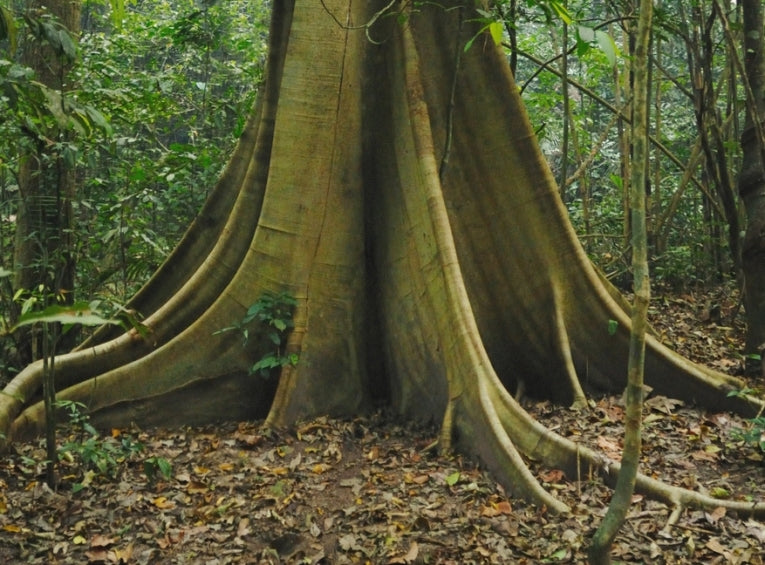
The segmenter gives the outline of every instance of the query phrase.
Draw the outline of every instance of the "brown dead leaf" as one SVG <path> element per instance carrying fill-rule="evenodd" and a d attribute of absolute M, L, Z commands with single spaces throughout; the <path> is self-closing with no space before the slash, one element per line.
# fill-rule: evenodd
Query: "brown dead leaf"
<path fill-rule="evenodd" d="M 427 483 L 429 481 L 430 477 L 426 474 L 414 476 L 411 472 L 407 472 L 404 476 L 404 480 L 408 483 L 412 483 L 420 485 Z"/>
<path fill-rule="evenodd" d="M 171 509 L 175 507 L 175 503 L 173 501 L 169 500 L 164 496 L 157 496 L 152 502 L 157 508 L 162 509 Z"/>
<path fill-rule="evenodd" d="M 552 484 L 561 482 L 564 478 L 565 474 L 562 470 L 558 469 L 554 469 L 540 473 L 539 478 L 545 483 L 550 483 Z"/>
<path fill-rule="evenodd" d="M 616 441 L 601 435 L 597 437 L 596 444 L 609 458 L 619 461 L 621 458 L 622 449 L 618 441 Z"/>
<path fill-rule="evenodd" d="M 105 548 L 115 544 L 118 541 L 114 538 L 100 534 L 95 534 L 90 541 L 90 548 Z"/>
<path fill-rule="evenodd" d="M 508 501 L 502 501 L 482 507 L 481 516 L 494 517 L 500 515 L 508 515 L 512 514 L 512 507 Z"/>
<path fill-rule="evenodd" d="M 187 493 L 192 494 L 201 494 L 207 492 L 210 488 L 204 483 L 196 481 L 190 481 L 186 488 Z"/>
<path fill-rule="evenodd" d="M 706 543 L 705 547 L 710 550 L 718 554 L 727 557 L 731 556 L 729 550 L 723 546 L 720 542 L 718 538 L 713 537 Z"/>
<path fill-rule="evenodd" d="M 698 461 L 708 461 L 713 462 L 717 460 L 719 456 L 715 453 L 712 453 L 705 450 L 698 450 L 691 453 L 691 458 Z"/>
<path fill-rule="evenodd" d="M 251 530 L 249 526 L 250 522 L 249 518 L 245 517 L 239 521 L 237 528 L 236 536 L 241 538 L 251 533 Z"/>
<path fill-rule="evenodd" d="M 712 524 L 716 524 L 720 519 L 726 515 L 726 509 L 720 506 L 716 508 L 711 512 L 705 513 L 705 517 L 708 522 Z"/>
<path fill-rule="evenodd" d="M 419 548 L 417 542 L 413 541 L 405 555 L 391 558 L 388 562 L 388 564 L 393 565 L 406 565 L 412 563 L 416 561 L 419 554 Z"/>
<path fill-rule="evenodd" d="M 122 549 L 116 549 L 110 552 L 109 558 L 113 557 L 115 563 L 129 563 L 133 557 L 133 543 Z"/>
<path fill-rule="evenodd" d="M 109 555 L 111 552 L 105 549 L 97 549 L 93 550 L 85 551 L 85 555 L 88 560 L 89 565 L 90 564 L 105 563 L 110 562 Z"/>

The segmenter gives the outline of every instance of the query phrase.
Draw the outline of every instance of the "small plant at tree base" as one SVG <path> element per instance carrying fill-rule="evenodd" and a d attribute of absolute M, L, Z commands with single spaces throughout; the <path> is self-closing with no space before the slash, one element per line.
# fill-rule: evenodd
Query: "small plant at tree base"
<path fill-rule="evenodd" d="M 734 431 L 735 437 L 738 439 L 742 440 L 747 444 L 758 448 L 765 455 L 765 417 L 761 416 L 748 420 L 749 425 L 750 425 L 748 429 L 739 429 Z"/>
<path fill-rule="evenodd" d="M 233 331 L 239 332 L 243 338 L 243 345 L 248 343 L 252 331 L 268 343 L 271 349 L 249 368 L 249 374 L 257 373 L 267 378 L 273 369 L 297 364 L 299 357 L 296 353 L 286 354 L 284 350 L 289 333 L 294 328 L 293 315 L 294 309 L 297 304 L 295 298 L 286 293 L 265 293 L 253 304 L 249 307 L 244 317 L 237 324 L 213 332 L 217 334 Z"/>
<path fill-rule="evenodd" d="M 153 484 L 157 481 L 159 474 L 166 480 L 169 480 L 172 476 L 172 465 L 167 459 L 156 456 L 152 456 L 144 460 L 143 464 L 144 472 L 149 482 Z"/>
<path fill-rule="evenodd" d="M 140 323 L 132 312 L 121 309 L 119 318 L 106 318 L 100 314 L 100 301 L 79 301 L 68 305 L 62 292 L 52 292 L 41 283 L 35 291 L 18 290 L 12 299 L 20 305 L 21 313 L 14 325 L 8 328 L 4 323 L 0 330 L 0 337 L 12 334 L 24 326 L 38 326 L 42 331 L 42 352 L 43 370 L 42 387 L 46 426 L 47 474 L 47 482 L 50 488 L 55 488 L 56 434 L 56 412 L 55 371 L 56 349 L 59 338 L 75 326 L 99 326 L 107 324 L 121 325 L 126 328 L 130 325 L 142 334 L 145 327 Z"/>
<path fill-rule="evenodd" d="M 747 444 L 758 448 L 765 455 L 765 417 L 761 412 L 755 417 L 747 420 L 749 426 L 745 429 L 741 428 L 733 430 L 733 436 L 735 440 L 743 441 Z M 757 389 L 753 389 L 745 386 L 743 389 L 731 391 L 727 395 L 727 397 L 756 395 L 762 393 Z"/>
<path fill-rule="evenodd" d="M 124 464 L 137 456 L 144 451 L 144 445 L 128 435 L 118 437 L 101 438 L 91 423 L 84 404 L 66 400 L 59 400 L 56 406 L 67 413 L 70 432 L 68 440 L 58 450 L 59 460 L 79 468 L 78 481 L 73 484 L 73 492 L 78 492 L 87 486 L 94 478 L 99 477 L 111 480 L 117 479 Z M 171 464 L 164 458 L 152 456 L 145 459 L 143 468 L 149 482 L 155 482 L 158 473 L 168 479 L 172 474 Z"/>

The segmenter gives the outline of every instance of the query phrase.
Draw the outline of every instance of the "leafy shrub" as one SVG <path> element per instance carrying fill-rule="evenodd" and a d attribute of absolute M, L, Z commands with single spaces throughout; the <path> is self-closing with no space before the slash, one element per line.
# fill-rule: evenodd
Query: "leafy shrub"
<path fill-rule="evenodd" d="M 216 334 L 234 331 L 239 332 L 243 339 L 243 345 L 247 344 L 251 336 L 251 330 L 266 343 L 267 352 L 255 363 L 249 369 L 250 374 L 256 373 L 268 378 L 272 370 L 290 365 L 296 365 L 298 361 L 298 355 L 294 353 L 286 354 L 284 350 L 289 333 L 294 328 L 293 315 L 294 309 L 297 304 L 295 298 L 286 293 L 266 293 L 250 306 L 242 320 L 233 325 L 214 332 Z"/>

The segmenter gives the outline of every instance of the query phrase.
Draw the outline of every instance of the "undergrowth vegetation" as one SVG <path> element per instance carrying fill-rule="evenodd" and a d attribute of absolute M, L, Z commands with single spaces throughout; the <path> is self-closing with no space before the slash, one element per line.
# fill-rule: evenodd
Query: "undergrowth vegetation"
<path fill-rule="evenodd" d="M 73 299 L 105 298 L 124 303 L 150 276 L 181 237 L 217 179 L 242 129 L 263 75 L 270 9 L 262 0 L 235 0 L 231 2 L 198 2 L 194 0 L 118 2 L 82 1 L 81 25 L 65 108 L 66 140 L 49 146 L 47 159 L 59 159 L 76 176 L 77 194 L 73 204 L 74 219 L 69 254 L 76 265 L 75 289 L 66 289 Z M 36 19 L 7 10 L 2 20 L 15 22 L 14 27 L 0 34 L 0 278 L 0 315 L 12 324 L 19 312 L 14 302 L 14 252 L 19 202 L 19 155 L 37 142 L 61 115 L 31 70 L 22 64 L 20 56 L 27 43 L 46 39 L 28 34 L 28 24 Z M 7 382 L 24 363 L 12 338 L 0 340 L 0 384 Z M 53 257 L 44 258 L 45 265 L 54 265 Z"/>

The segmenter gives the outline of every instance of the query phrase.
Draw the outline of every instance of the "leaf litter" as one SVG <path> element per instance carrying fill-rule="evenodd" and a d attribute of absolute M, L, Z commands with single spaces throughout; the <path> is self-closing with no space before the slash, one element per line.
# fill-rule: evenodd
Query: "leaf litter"
<path fill-rule="evenodd" d="M 114 436 L 129 435 L 147 446 L 144 455 L 124 460 L 116 477 L 103 477 L 63 463 L 56 493 L 44 486 L 42 443 L 38 441 L 15 445 L 0 462 L 0 563 L 138 564 L 173 564 L 370 563 L 374 564 L 585 563 L 587 543 L 606 510 L 611 491 L 595 476 L 567 477 L 562 471 L 528 463 L 538 480 L 573 509 L 568 516 L 557 516 L 512 497 L 494 478 L 466 458 L 440 456 L 428 448 L 439 433 L 435 427 L 375 416 L 345 420 L 318 418 L 286 431 L 265 430 L 254 421 L 184 429 L 114 430 Z M 650 394 L 645 404 L 641 470 L 650 476 L 724 499 L 765 500 L 763 454 L 744 444 L 735 432 L 747 424 L 733 414 L 704 412 L 673 399 Z M 672 524 L 670 507 L 636 494 L 626 523 L 614 543 L 612 557 L 622 563 L 764 564 L 765 523 L 729 515 L 721 507 L 710 511 L 688 509 Z M 526 402 L 530 414 L 566 437 L 598 449 L 617 460 L 621 449 L 623 405 L 619 397 L 596 398 L 588 412 L 573 412 L 547 402 Z M 715 344 L 709 357 L 704 357 L 703 338 L 686 338 L 681 344 L 693 343 L 691 357 L 731 367 L 731 331 L 706 327 Z M 665 300 L 660 315 L 665 328 L 683 328 L 695 302 L 685 300 L 682 306 Z M 147 477 L 141 457 L 171 462 L 172 478 Z"/>

